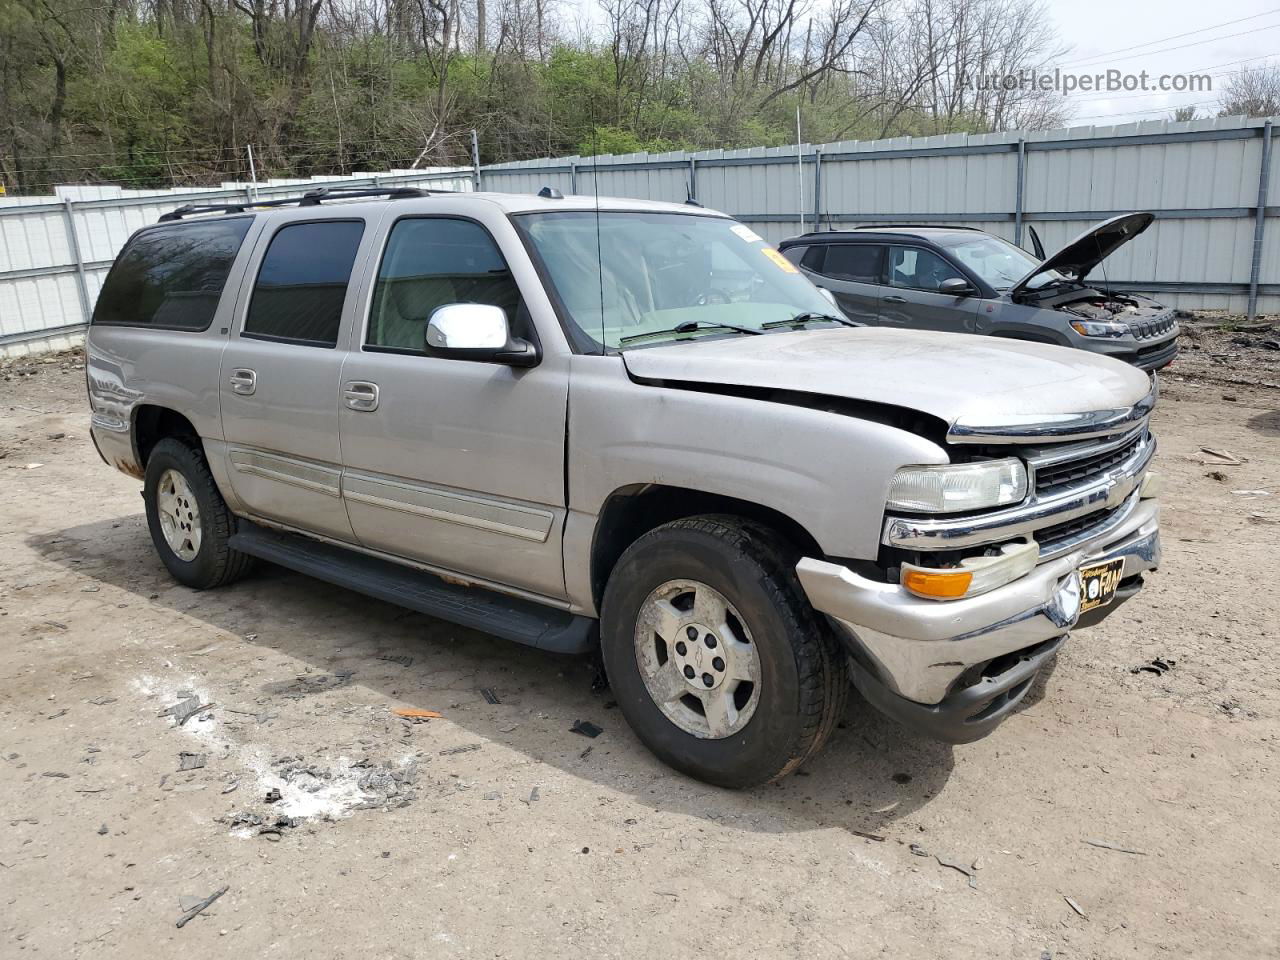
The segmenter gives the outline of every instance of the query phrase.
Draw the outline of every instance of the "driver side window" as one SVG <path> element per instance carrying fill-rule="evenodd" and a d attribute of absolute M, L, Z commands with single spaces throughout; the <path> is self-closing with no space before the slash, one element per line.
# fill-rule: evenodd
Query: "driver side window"
<path fill-rule="evenodd" d="M 473 221 L 440 217 L 402 218 L 392 229 L 378 270 L 365 342 L 367 348 L 402 352 L 423 353 L 428 319 L 438 307 L 456 303 L 478 303 L 502 307 L 514 334 L 521 335 L 521 300 L 518 288 L 494 240 L 483 227 Z"/>
<path fill-rule="evenodd" d="M 889 251 L 889 286 L 928 291 L 937 291 L 941 283 L 949 279 L 962 278 L 958 270 L 942 258 L 931 252 L 920 248 L 892 246 Z"/>

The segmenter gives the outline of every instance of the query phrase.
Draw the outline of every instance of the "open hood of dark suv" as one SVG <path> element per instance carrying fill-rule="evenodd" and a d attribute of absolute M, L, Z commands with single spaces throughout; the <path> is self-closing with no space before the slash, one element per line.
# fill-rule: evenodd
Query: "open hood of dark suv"
<path fill-rule="evenodd" d="M 1013 286 L 1008 293 L 1015 297 L 1028 289 L 1028 285 L 1033 279 L 1049 270 L 1055 270 L 1077 281 L 1083 281 L 1092 269 L 1126 243 L 1146 230 L 1155 218 L 1150 212 L 1135 212 L 1116 216 L 1096 224 L 1050 256 Z"/>

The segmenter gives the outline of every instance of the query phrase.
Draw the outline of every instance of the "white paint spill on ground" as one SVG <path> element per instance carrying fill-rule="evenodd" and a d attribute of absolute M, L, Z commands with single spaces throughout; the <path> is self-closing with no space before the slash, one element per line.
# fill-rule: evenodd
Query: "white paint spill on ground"
<path fill-rule="evenodd" d="M 131 685 L 134 691 L 147 701 L 145 709 L 156 719 L 198 743 L 201 747 L 241 766 L 246 773 L 239 778 L 239 789 L 248 795 L 260 799 L 273 789 L 279 791 L 280 799 L 264 811 L 264 816 L 290 817 L 300 820 L 334 820 L 346 817 L 357 808 L 386 801 L 387 794 L 363 790 L 359 783 L 371 774 L 367 766 L 357 767 L 349 757 L 317 757 L 308 767 L 324 774 L 320 777 L 303 774 L 292 780 L 273 769 L 271 751 L 263 745 L 237 742 L 226 735 L 217 715 L 218 708 L 208 688 L 192 675 L 183 680 L 144 674 L 133 678 Z M 192 695 L 199 696 L 201 703 L 215 703 L 210 711 L 192 717 L 181 727 L 161 712 Z M 248 838 L 257 834 L 257 826 L 240 824 L 232 828 L 232 835 Z M 416 764 L 418 757 L 411 753 L 401 757 L 395 765 L 397 770 L 406 771 Z M 296 769 L 296 764 L 283 770 Z"/>

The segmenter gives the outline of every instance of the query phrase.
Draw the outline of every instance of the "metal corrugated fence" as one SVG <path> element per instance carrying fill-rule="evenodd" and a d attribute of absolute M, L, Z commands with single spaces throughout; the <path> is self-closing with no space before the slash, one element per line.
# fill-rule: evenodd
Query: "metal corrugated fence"
<path fill-rule="evenodd" d="M 546 184 L 568 192 L 683 202 L 689 194 L 704 205 L 733 214 L 774 242 L 807 230 L 847 229 L 861 223 L 959 223 L 984 229 L 1026 246 L 1026 226 L 1033 225 L 1050 252 L 1098 220 L 1123 212 L 1149 209 L 1158 218 L 1143 236 L 1116 252 L 1096 273 L 1115 286 L 1151 292 L 1182 307 L 1249 312 L 1251 291 L 1261 313 L 1280 309 L 1280 206 L 1266 206 L 1266 182 L 1277 183 L 1271 121 L 1220 118 L 1188 122 L 1158 121 L 1021 134 L 954 135 L 740 150 L 535 160 L 482 168 L 481 190 L 533 192 Z"/>
<path fill-rule="evenodd" d="M 1280 206 L 1268 205 L 1267 190 L 1278 174 L 1271 121 L 1220 118 L 1186 122 L 1159 121 L 1039 132 L 941 136 L 724 151 L 542 159 L 480 168 L 481 190 L 534 192 L 547 185 L 571 193 L 678 201 L 688 198 L 739 217 L 774 242 L 805 230 L 850 228 L 860 223 L 964 223 L 1024 244 L 1026 228 L 1033 224 L 1050 251 L 1096 221 L 1123 211 L 1151 210 L 1158 218 L 1143 236 L 1121 249 L 1097 272 L 1114 286 L 1153 293 L 1184 308 L 1218 308 L 1240 313 L 1280 311 Z M 27 349 L 83 327 L 106 269 L 131 231 L 185 202 L 249 199 L 249 184 L 231 184 L 215 190 L 125 191 L 112 187 L 63 187 L 54 198 L 0 200 L 0 350 Z M 438 168 L 324 180 L 276 181 L 258 186 L 258 198 L 297 193 L 300 187 L 409 184 L 433 179 L 446 189 L 471 190 L 471 170 Z"/>
<path fill-rule="evenodd" d="M 348 188 L 427 184 L 439 189 L 470 191 L 474 185 L 470 168 L 430 168 L 303 180 L 274 180 L 256 185 L 241 183 L 225 184 L 217 188 L 186 188 L 156 191 L 125 190 L 112 186 L 66 186 L 57 188 L 57 196 L 0 198 L 0 355 L 41 352 L 70 345 L 85 326 L 108 268 L 128 237 L 138 228 L 156 222 L 162 214 L 188 203 L 234 203 L 296 195 L 303 191 L 322 187 Z"/>

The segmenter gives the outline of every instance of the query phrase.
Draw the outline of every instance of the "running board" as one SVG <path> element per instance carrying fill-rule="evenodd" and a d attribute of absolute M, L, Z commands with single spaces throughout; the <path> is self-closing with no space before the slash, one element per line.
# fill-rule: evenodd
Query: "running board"
<path fill-rule="evenodd" d="M 423 571 L 294 534 L 274 531 L 241 519 L 228 544 L 233 549 L 307 575 L 409 609 L 536 648 L 562 654 L 583 654 L 596 646 L 596 620 L 474 586 L 454 585 Z"/>

